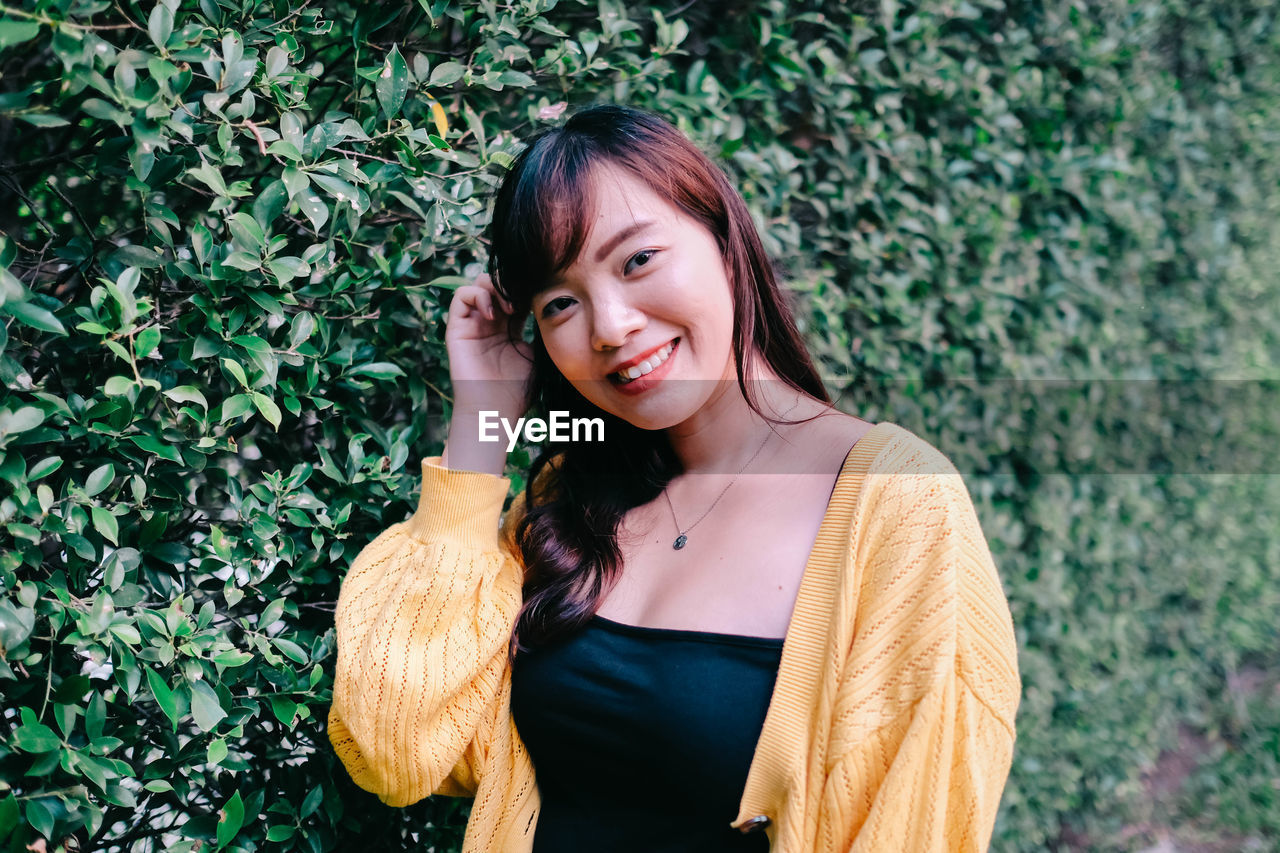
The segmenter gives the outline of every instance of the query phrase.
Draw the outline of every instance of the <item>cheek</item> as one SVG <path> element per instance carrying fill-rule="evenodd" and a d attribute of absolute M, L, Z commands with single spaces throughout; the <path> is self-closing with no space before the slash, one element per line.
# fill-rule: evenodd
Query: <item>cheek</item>
<path fill-rule="evenodd" d="M 557 370 L 571 382 L 584 375 L 590 362 L 588 349 L 584 357 L 583 343 L 577 341 L 571 330 L 567 324 L 545 330 L 540 330 L 541 341 L 548 357 Z"/>

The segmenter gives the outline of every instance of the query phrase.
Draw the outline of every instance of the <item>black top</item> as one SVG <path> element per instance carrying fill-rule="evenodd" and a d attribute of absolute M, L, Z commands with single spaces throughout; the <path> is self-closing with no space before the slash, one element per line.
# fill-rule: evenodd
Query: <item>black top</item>
<path fill-rule="evenodd" d="M 734 853 L 769 850 L 764 832 L 742 833 L 732 827 L 775 682 L 784 640 L 714 633 L 630 626 L 594 616 L 582 631 L 517 656 L 513 664 L 511 705 L 514 721 L 534 765 L 541 802 L 533 853 L 578 853 L 585 850 L 618 853 Z"/>

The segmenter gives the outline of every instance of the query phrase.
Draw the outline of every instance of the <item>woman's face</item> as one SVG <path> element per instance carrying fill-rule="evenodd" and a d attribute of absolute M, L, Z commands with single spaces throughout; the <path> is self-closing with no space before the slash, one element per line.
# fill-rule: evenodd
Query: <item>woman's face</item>
<path fill-rule="evenodd" d="M 661 430 L 687 421 L 736 378 L 732 352 L 733 299 L 724 260 L 712 233 L 623 170 L 606 166 L 595 169 L 591 179 L 596 208 L 582 252 L 574 262 L 533 299 L 532 310 L 549 357 L 564 376 L 590 403 L 641 428 Z"/>

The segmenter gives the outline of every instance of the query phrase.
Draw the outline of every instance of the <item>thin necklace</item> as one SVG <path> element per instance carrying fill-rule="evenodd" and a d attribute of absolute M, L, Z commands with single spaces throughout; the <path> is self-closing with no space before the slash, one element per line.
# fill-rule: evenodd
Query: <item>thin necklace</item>
<path fill-rule="evenodd" d="M 708 516 L 725 494 L 758 456 L 774 435 L 774 431 L 771 425 L 765 440 L 718 495 L 708 508 L 701 516 L 686 528 L 682 530 L 675 513 L 674 508 L 666 488 L 662 490 L 667 502 L 678 534 L 672 544 L 673 550 L 681 550 L 687 545 L 689 532 Z M 799 399 L 780 418 L 784 418 L 799 405 Z"/>

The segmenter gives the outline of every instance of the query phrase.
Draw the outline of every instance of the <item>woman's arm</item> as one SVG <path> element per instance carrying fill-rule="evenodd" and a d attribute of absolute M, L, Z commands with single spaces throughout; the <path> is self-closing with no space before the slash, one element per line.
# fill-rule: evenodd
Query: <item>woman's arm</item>
<path fill-rule="evenodd" d="M 521 599 L 522 570 L 509 545 L 500 538 L 498 522 L 509 481 L 489 474 L 446 469 L 432 459 L 423 462 L 423 485 L 418 509 L 410 519 L 383 532 L 358 555 L 342 586 L 336 611 L 337 661 L 329 733 L 333 746 L 355 781 L 390 805 L 404 806 L 433 793 L 460 795 L 473 794 L 485 769 L 487 746 L 497 728 L 510 725 L 501 692 L 506 674 L 508 642 Z"/>
<path fill-rule="evenodd" d="M 855 635 L 840 683 L 832 730 L 831 760 L 823 793 L 819 834 L 837 841 L 830 849 L 857 851 L 905 850 L 914 853 L 978 853 L 987 849 L 1012 757 L 1015 715 L 1021 691 L 1011 615 L 968 493 L 958 472 L 930 447 L 901 472 L 869 477 L 874 516 L 859 539 L 859 564 L 865 567 L 858 597 Z"/>

